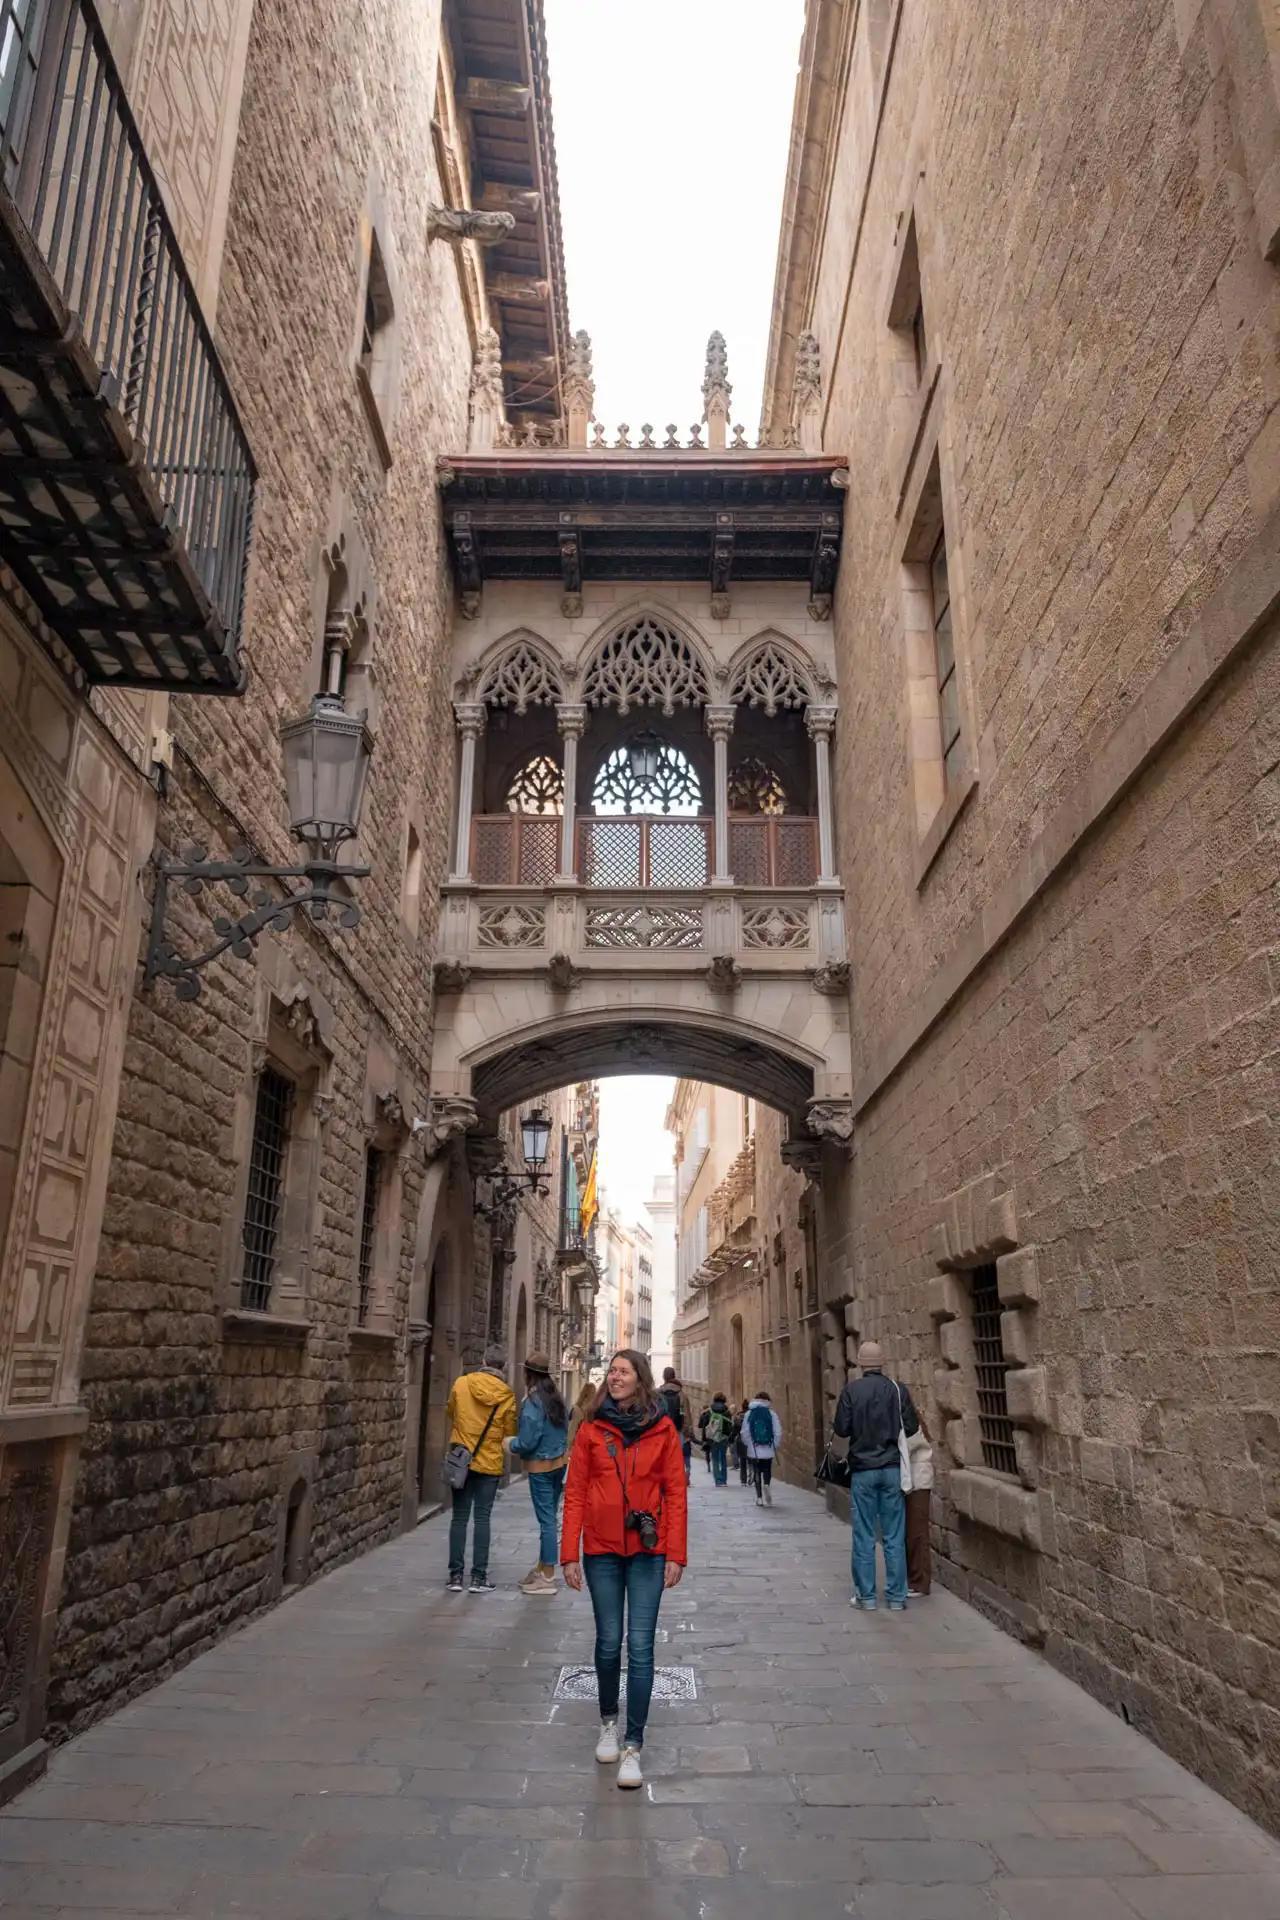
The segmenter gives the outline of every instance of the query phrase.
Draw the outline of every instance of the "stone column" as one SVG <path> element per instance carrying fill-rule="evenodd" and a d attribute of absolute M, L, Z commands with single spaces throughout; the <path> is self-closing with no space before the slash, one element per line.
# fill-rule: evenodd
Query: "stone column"
<path fill-rule="evenodd" d="M 560 871 L 555 878 L 556 886 L 571 884 L 576 880 L 576 799 L 578 744 L 585 726 L 586 710 L 585 705 L 573 703 L 559 703 L 556 710 L 557 726 L 563 742 L 562 757 L 564 787 Z"/>
<path fill-rule="evenodd" d="M 836 715 L 835 707 L 810 705 L 806 711 L 806 727 L 814 744 L 816 773 L 819 838 L 819 884 L 837 885 L 835 869 L 830 767 L 830 742 Z"/>
<path fill-rule="evenodd" d="M 709 705 L 705 710 L 705 725 L 713 741 L 714 757 L 714 859 L 711 885 L 726 885 L 732 882 L 729 847 L 728 798 L 728 746 L 734 723 L 735 707 L 731 705 Z"/>
<path fill-rule="evenodd" d="M 727 354 L 724 336 L 718 331 L 711 333 L 708 341 L 702 390 L 704 405 L 703 417 L 708 429 L 707 446 L 713 450 L 723 450 L 726 446 L 732 389 L 727 377 Z"/>
<path fill-rule="evenodd" d="M 458 702 L 454 709 L 460 736 L 458 803 L 456 843 L 453 879 L 461 883 L 470 879 L 470 858 L 476 751 L 477 740 L 485 725 L 486 711 L 484 704 L 479 702 Z"/>
<path fill-rule="evenodd" d="M 585 448 L 588 443 L 588 427 L 593 414 L 595 393 L 593 378 L 591 341 L 585 330 L 580 330 L 573 335 L 569 345 L 562 401 L 566 422 L 567 445 L 571 448 Z"/>

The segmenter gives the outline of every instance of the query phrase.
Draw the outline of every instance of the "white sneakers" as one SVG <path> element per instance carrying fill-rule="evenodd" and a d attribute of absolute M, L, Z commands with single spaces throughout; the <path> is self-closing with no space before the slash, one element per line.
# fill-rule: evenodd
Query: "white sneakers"
<path fill-rule="evenodd" d="M 638 1789 L 644 1784 L 639 1749 L 633 1746 L 619 1747 L 618 1722 L 615 1718 L 603 1720 L 595 1751 L 596 1762 L 604 1765 L 613 1764 L 621 1760 L 616 1783 L 620 1789 Z"/>

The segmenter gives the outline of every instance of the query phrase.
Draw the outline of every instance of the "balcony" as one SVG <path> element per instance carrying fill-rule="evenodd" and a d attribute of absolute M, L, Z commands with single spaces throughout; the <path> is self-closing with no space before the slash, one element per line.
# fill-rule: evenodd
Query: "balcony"
<path fill-rule="evenodd" d="M 4 590 L 93 684 L 189 692 L 231 693 L 242 686 L 239 646 L 257 470 L 92 0 L 0 0 L 0 301 L 0 557 Z"/>
<path fill-rule="evenodd" d="M 575 821 L 575 878 L 590 888 L 704 889 L 712 876 L 715 820 L 711 817 L 586 817 Z M 474 817 L 472 831 L 471 872 L 478 886 L 549 887 L 559 870 L 562 830 L 560 817 L 507 812 Z M 746 885 L 766 888 L 811 887 L 818 877 L 818 822 L 807 816 L 748 816 L 729 820 L 729 844 L 732 873 Z"/>

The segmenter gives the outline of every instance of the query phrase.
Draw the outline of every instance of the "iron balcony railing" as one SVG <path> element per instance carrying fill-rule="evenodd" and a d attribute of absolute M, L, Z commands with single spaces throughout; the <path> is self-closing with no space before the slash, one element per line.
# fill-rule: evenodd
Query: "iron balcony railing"
<path fill-rule="evenodd" d="M 0 405 L 0 538 L 19 578 L 95 679 L 220 692 L 234 687 L 257 474 L 249 445 L 92 0 L 0 0 L 0 156 L 4 193 L 21 226 L 6 213 L 4 237 L 10 313 L 5 317 Z M 46 528 L 45 552 L 15 502 L 20 476 L 45 460 L 45 505 L 52 496 L 63 525 Z M 96 401 L 114 417 L 108 431 L 91 419 L 80 391 L 68 391 L 67 363 L 83 378 L 97 376 Z M 44 270 L 15 301 L 13 259 L 24 255 L 23 228 Z M 57 316 L 44 275 L 66 308 L 64 338 L 53 345 L 40 335 Z M 146 525 L 147 494 L 130 484 L 136 467 L 150 486 L 153 524 Z M 156 553 L 178 558 L 159 576 Z"/>

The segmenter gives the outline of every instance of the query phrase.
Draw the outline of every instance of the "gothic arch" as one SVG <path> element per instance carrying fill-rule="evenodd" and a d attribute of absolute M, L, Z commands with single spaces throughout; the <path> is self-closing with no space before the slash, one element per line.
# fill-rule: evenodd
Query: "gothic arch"
<path fill-rule="evenodd" d="M 495 1113 L 578 1079 L 651 1071 L 710 1081 L 759 1100 L 801 1121 L 827 1060 L 788 1034 L 728 1014 L 709 1020 L 705 1011 L 680 1007 L 631 1005 L 621 1014 L 615 1005 L 560 1015 L 530 1024 L 479 1045 L 462 1064 L 469 1069 L 473 1096 L 481 1110 Z"/>
<path fill-rule="evenodd" d="M 725 681 L 728 701 L 757 708 L 770 718 L 780 709 L 801 709 L 820 700 L 827 680 L 801 645 L 774 629 L 768 629 L 754 635 L 734 653 Z"/>
<path fill-rule="evenodd" d="M 593 707 L 613 707 L 624 716 L 635 706 L 653 705 L 669 716 L 680 706 L 704 705 L 714 700 L 718 682 L 716 666 L 701 637 L 692 630 L 687 621 L 659 604 L 643 603 L 624 612 L 614 612 L 587 644 L 579 660 L 579 681 L 583 703 Z"/>
<path fill-rule="evenodd" d="M 554 652 L 542 639 L 526 629 L 517 629 L 498 640 L 486 651 L 475 672 L 472 691 L 461 696 L 488 705 L 508 708 L 522 716 L 530 706 L 554 704 L 566 698 L 563 669 Z"/>

